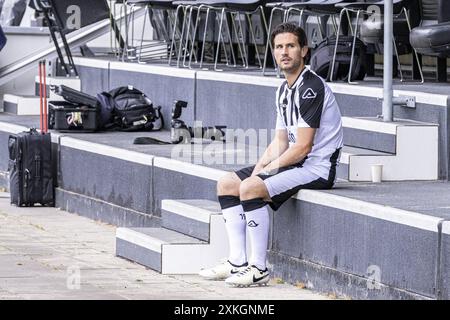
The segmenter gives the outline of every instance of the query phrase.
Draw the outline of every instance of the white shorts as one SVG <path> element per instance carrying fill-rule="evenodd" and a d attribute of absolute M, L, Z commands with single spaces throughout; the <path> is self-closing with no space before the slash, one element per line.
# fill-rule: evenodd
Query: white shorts
<path fill-rule="evenodd" d="M 335 177 L 336 167 L 332 166 L 328 179 L 325 179 L 309 171 L 308 168 L 300 164 L 296 166 L 290 166 L 281 168 L 276 172 L 265 175 L 262 174 L 256 175 L 263 180 L 265 184 L 271 199 L 268 203 L 272 208 L 273 210 L 277 210 L 281 205 L 301 189 L 330 189 L 334 185 Z M 243 180 L 251 176 L 254 166 L 247 167 L 235 172 L 240 179 Z"/>

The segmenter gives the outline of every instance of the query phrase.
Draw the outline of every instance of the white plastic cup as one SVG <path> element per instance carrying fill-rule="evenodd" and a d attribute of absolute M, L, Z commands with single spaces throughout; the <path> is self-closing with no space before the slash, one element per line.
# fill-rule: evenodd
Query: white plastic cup
<path fill-rule="evenodd" d="M 375 164 L 371 166 L 372 182 L 376 183 L 380 183 L 382 180 L 382 173 L 383 165 L 381 164 Z"/>

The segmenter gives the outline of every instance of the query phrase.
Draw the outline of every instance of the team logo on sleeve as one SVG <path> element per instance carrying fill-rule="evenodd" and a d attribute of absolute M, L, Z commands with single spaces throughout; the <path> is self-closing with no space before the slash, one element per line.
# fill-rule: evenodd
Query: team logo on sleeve
<path fill-rule="evenodd" d="M 296 141 L 295 135 L 291 132 L 289 130 L 288 134 L 289 142 L 293 143 L 297 142 Z"/>
<path fill-rule="evenodd" d="M 302 96 L 302 98 L 303 100 L 308 99 L 313 99 L 317 97 L 317 93 L 315 92 L 310 88 L 308 88 L 304 93 Z"/>

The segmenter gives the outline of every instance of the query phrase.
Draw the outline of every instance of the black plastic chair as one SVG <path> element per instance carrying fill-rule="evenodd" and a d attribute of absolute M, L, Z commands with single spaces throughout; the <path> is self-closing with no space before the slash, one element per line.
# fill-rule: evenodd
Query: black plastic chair
<path fill-rule="evenodd" d="M 411 32 L 410 37 L 411 44 L 420 54 L 437 57 L 437 80 L 440 82 L 447 82 L 447 58 L 450 57 L 450 1 L 446 0 L 422 0 L 422 10 L 423 18 L 419 27 L 414 28 Z"/>
<path fill-rule="evenodd" d="M 236 59 L 233 48 L 231 30 L 234 30 L 234 35 L 237 40 L 238 49 L 242 58 L 243 65 L 246 69 L 249 66 L 243 33 L 241 24 L 239 29 L 235 26 L 232 14 L 245 15 L 249 25 L 250 34 L 257 53 L 257 46 L 250 16 L 255 13 L 260 12 L 263 22 L 264 32 L 267 33 L 267 25 L 263 10 L 263 6 L 266 1 L 256 0 L 201 0 L 194 3 L 187 1 L 178 1 L 174 3 L 184 6 L 190 5 L 189 19 L 186 19 L 186 13 L 184 21 L 188 20 L 186 28 L 186 44 L 184 48 L 183 62 L 183 66 L 190 67 L 194 48 L 193 42 L 189 50 L 188 42 L 190 23 L 193 10 L 197 10 L 197 15 L 195 23 L 193 27 L 193 38 L 197 32 L 200 16 L 202 10 L 206 11 L 206 16 L 204 29 L 202 39 L 202 45 L 200 61 L 200 69 L 203 65 L 204 54 L 206 39 L 206 34 L 208 30 L 208 20 L 210 11 L 215 11 L 219 16 L 219 24 L 217 45 L 214 62 L 214 70 L 221 71 L 217 68 L 220 50 L 220 45 L 223 44 L 227 65 L 229 65 L 228 55 L 225 42 L 228 42 L 230 49 L 230 55 L 232 59 L 234 68 L 236 65 Z M 231 17 L 233 28 L 230 27 L 226 18 L 228 13 Z M 189 51 L 189 65 L 185 65 L 186 56 Z M 182 56 L 178 54 L 177 67 Z M 223 27 L 224 23 L 227 34 L 223 34 Z M 258 54 L 257 54 L 260 66 L 263 66 Z M 183 21 L 183 31 L 185 24 Z M 184 30 L 181 35 L 184 36 Z M 241 21 L 239 18 L 239 25 Z M 241 35 L 239 35 L 240 29 Z"/>
<path fill-rule="evenodd" d="M 384 20 L 380 17 L 382 17 L 384 10 L 384 1 L 371 0 L 367 0 L 363 2 L 358 2 L 346 4 L 347 3 L 336 5 L 348 11 L 357 12 L 357 14 L 362 13 L 365 15 L 370 16 L 377 14 L 370 10 L 374 6 L 380 9 L 379 15 L 380 13 L 379 21 Z M 411 5 L 414 0 L 393 0 L 394 8 L 393 12 L 396 17 L 403 15 L 406 21 L 408 32 L 412 29 L 411 27 L 412 23 L 410 17 L 410 13 L 407 4 Z M 394 52 L 395 56 L 396 56 L 401 77 L 401 81 L 403 81 L 403 73 L 401 67 L 395 34 L 396 31 L 393 32 Z M 416 61 L 419 68 L 418 68 L 420 75 L 421 81 L 423 84 L 424 80 L 423 73 L 420 67 L 420 59 L 416 51 L 413 50 Z M 384 37 L 382 35 L 379 41 L 383 41 Z M 417 21 L 417 17 L 416 19 L 413 21 Z M 414 78 L 414 71 L 413 76 Z"/>
<path fill-rule="evenodd" d="M 172 4 L 172 0 L 126 0 L 125 4 L 131 8 L 130 11 L 126 29 L 127 35 L 127 47 L 125 51 L 128 60 L 132 60 L 136 59 L 140 63 L 144 63 L 152 59 L 158 59 L 167 57 L 171 38 L 170 35 L 170 29 L 173 28 L 173 20 L 171 16 L 176 7 Z M 141 36 L 139 45 L 134 46 L 134 24 L 136 9 L 136 7 L 145 8 L 144 22 L 142 28 Z M 157 37 L 150 43 L 144 44 L 145 40 L 144 39 L 147 17 Z M 155 10 L 167 12 L 167 21 L 160 12 L 155 11 Z M 128 36 L 128 30 L 131 30 L 131 44 L 129 43 Z"/>
<path fill-rule="evenodd" d="M 363 9 L 350 9 L 348 6 L 356 2 L 353 0 L 326 0 L 322 1 L 314 1 L 286 3 L 281 4 L 283 8 L 288 11 L 285 17 L 288 20 L 290 11 L 299 11 L 301 16 L 306 11 L 311 15 L 330 17 L 332 18 L 333 25 L 336 36 L 336 47 L 333 55 L 332 70 L 334 69 L 336 57 L 336 51 L 340 34 L 343 28 L 344 14 L 346 15 L 346 19 L 349 23 L 350 32 L 354 35 L 354 39 L 352 48 L 351 61 L 353 62 L 356 40 L 358 30 L 359 16 Z M 352 27 L 349 12 L 356 12 L 357 16 L 356 15 L 355 31 Z M 319 27 L 322 38 L 327 36 L 326 32 L 321 29 L 321 22 L 318 20 Z M 351 74 L 353 63 L 352 63 L 348 74 Z M 350 76 L 348 78 L 349 83 L 353 83 Z M 339 16 L 339 23 L 336 22 L 336 16 Z M 330 78 L 330 82 L 334 79 Z"/>
<path fill-rule="evenodd" d="M 423 82 L 423 77 L 419 64 L 419 60 L 417 54 L 410 45 L 409 37 L 410 31 L 420 23 L 420 9 L 419 0 L 394 0 L 393 15 L 393 29 L 394 53 L 397 60 L 397 67 L 400 74 L 401 81 L 404 81 L 402 68 L 399 57 L 401 55 L 413 53 L 416 57 L 416 60 L 413 60 L 413 79 L 416 72 L 418 70 Z M 383 17 L 384 7 L 384 3 L 375 1 L 373 5 L 375 9 L 380 9 L 380 15 L 378 16 L 378 12 L 374 12 L 370 18 L 364 21 L 361 25 L 360 37 L 369 47 L 372 54 L 383 54 L 384 42 L 384 21 Z M 370 12 L 372 8 L 368 7 L 366 10 Z"/>
<path fill-rule="evenodd" d="M 196 9 L 199 16 L 200 12 L 199 8 L 202 2 L 193 0 L 185 0 L 183 1 L 174 1 L 173 4 L 176 8 L 175 15 L 175 20 L 173 25 L 170 49 L 169 58 L 168 64 L 171 65 L 173 55 L 177 57 L 177 62 L 176 66 L 180 68 L 180 61 L 182 53 L 184 57 L 183 62 L 183 66 L 190 67 L 185 65 L 185 60 L 189 51 L 193 56 L 195 53 L 193 49 L 194 43 L 194 39 L 195 35 L 189 33 L 191 25 L 191 20 L 194 9 L 195 11 Z M 179 28 L 179 34 L 178 40 L 179 44 L 177 49 L 176 45 L 177 41 L 176 32 Z M 191 40 L 192 50 L 189 50 L 189 40 Z M 178 20 L 182 17 L 181 22 L 181 26 L 179 26 L 180 22 Z M 186 41 L 184 39 L 186 33 Z M 190 55 L 190 62 L 192 58 Z M 172 54 L 174 51 L 174 55 Z"/>
<path fill-rule="evenodd" d="M 282 22 L 287 22 L 289 19 L 291 13 L 293 12 L 297 13 L 299 17 L 298 24 L 301 25 L 302 23 L 303 17 L 313 12 L 317 15 L 322 13 L 320 12 L 316 12 L 312 9 L 316 7 L 324 8 L 328 6 L 332 7 L 335 10 L 334 6 L 336 3 L 346 1 L 344 0 L 304 0 L 300 1 L 296 1 L 274 2 L 266 4 L 266 7 L 271 8 L 271 12 L 269 20 L 268 33 L 267 41 L 265 48 L 264 60 L 265 62 L 262 71 L 264 76 L 266 72 L 267 61 L 267 57 L 270 47 L 270 51 L 272 54 L 272 58 L 274 61 L 274 65 L 277 65 L 274 58 L 272 45 L 270 41 L 270 35 L 272 31 L 272 27 L 275 13 L 279 10 L 283 15 Z M 277 76 L 281 76 L 278 67 L 276 67 Z M 319 28 L 321 28 L 321 25 L 319 21 Z M 321 33 L 324 34 L 323 30 Z"/>

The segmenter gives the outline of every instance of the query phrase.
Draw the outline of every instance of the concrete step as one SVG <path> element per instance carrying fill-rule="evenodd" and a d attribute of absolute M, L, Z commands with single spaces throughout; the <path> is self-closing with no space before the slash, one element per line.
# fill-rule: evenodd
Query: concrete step
<path fill-rule="evenodd" d="M 3 111 L 9 113 L 19 115 L 39 115 L 40 109 L 40 101 L 39 97 L 27 95 L 24 96 L 12 94 L 5 94 L 3 100 Z"/>
<path fill-rule="evenodd" d="M 228 243 L 224 223 L 221 215 L 215 214 L 211 214 L 207 232 L 209 236 L 209 243 L 176 231 L 163 228 L 118 228 L 116 234 L 116 255 L 139 263 L 164 274 L 197 274 L 203 267 L 217 264 L 217 262 L 227 256 L 228 252 Z M 184 224 L 186 217 L 171 215 L 177 219 L 172 226 L 176 223 Z M 180 225 L 176 229 L 183 229 Z"/>
<path fill-rule="evenodd" d="M 398 128 L 406 126 L 411 127 L 415 127 L 418 131 L 422 127 L 438 126 L 436 124 L 410 120 L 400 119 L 394 119 L 394 122 L 384 122 L 382 119 L 374 117 L 342 117 L 342 123 L 344 131 L 344 145 L 390 153 L 397 153 L 397 142 Z"/>
<path fill-rule="evenodd" d="M 162 200 L 161 205 L 161 226 L 168 229 L 176 231 L 189 236 L 197 238 L 204 241 L 209 241 L 210 237 L 210 225 L 211 219 L 215 219 L 217 215 L 221 215 L 220 205 L 216 202 L 208 200 Z"/>
<path fill-rule="evenodd" d="M 391 124 L 378 121 L 374 118 L 366 118 L 342 117 L 343 130 L 344 134 L 344 145 L 360 148 L 364 148 L 383 152 L 394 153 L 396 152 L 396 125 Z"/>
<path fill-rule="evenodd" d="M 354 176 L 358 177 L 358 172 L 354 171 L 352 166 L 350 170 L 349 162 L 350 164 L 350 158 L 356 156 L 371 156 L 375 157 L 382 156 L 395 156 L 389 153 L 377 151 L 361 148 L 346 146 L 344 146 L 341 155 L 340 164 L 337 169 L 337 177 L 344 180 L 351 181 L 354 179 Z"/>
<path fill-rule="evenodd" d="M 174 231 L 162 228 L 118 228 L 116 232 L 116 255 L 136 262 L 144 265 L 154 270 L 164 273 L 172 273 L 178 271 L 187 271 L 183 262 L 188 259 L 177 259 L 177 254 L 182 256 L 183 248 L 190 244 L 197 245 L 205 243 L 195 238 L 186 236 Z M 173 255 L 167 255 L 168 251 L 172 251 Z"/>
<path fill-rule="evenodd" d="M 348 181 L 371 181 L 371 166 L 376 165 L 382 165 L 382 181 L 429 180 L 438 180 L 438 166 L 439 156 L 438 151 L 439 129 L 437 124 L 399 119 L 394 119 L 394 122 L 386 123 L 377 118 L 357 118 L 343 117 L 345 146 L 357 149 L 347 149 L 346 154 L 342 157 L 341 162 L 348 167 Z M 345 168 L 341 168 L 339 174 L 345 176 Z M 370 154 L 367 150 L 377 151 Z M 420 152 L 417 151 L 420 145 Z"/>

